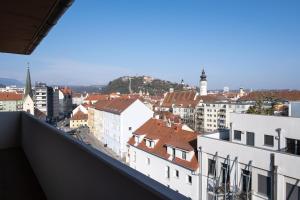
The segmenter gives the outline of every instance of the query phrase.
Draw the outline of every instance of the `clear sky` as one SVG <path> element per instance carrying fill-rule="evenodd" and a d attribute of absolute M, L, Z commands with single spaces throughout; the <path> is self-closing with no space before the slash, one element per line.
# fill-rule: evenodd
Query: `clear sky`
<path fill-rule="evenodd" d="M 0 54 L 0 77 L 6 77 L 15 78 L 23 81 L 25 77 L 26 63 L 31 62 L 31 76 L 34 81 L 44 81 L 50 84 L 105 84 L 110 80 L 123 75 L 150 75 L 155 77 L 179 82 L 182 77 L 185 82 L 194 85 L 198 84 L 200 73 L 203 65 L 207 71 L 209 89 L 223 88 L 228 85 L 232 90 L 240 87 L 251 88 L 257 88 L 300 89 L 300 0 L 294 0 L 160 0 L 76 0 L 72 6 L 59 21 L 37 48 L 32 55 L 27 56 L 8 54 Z"/>

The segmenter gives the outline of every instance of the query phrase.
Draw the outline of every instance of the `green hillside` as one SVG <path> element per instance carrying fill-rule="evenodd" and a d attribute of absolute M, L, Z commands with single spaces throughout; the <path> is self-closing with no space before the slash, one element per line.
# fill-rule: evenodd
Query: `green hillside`
<path fill-rule="evenodd" d="M 149 92 L 150 95 L 157 95 L 162 94 L 169 91 L 170 88 L 174 88 L 175 91 L 182 90 L 183 88 L 181 84 L 171 82 L 158 79 L 147 80 L 144 76 L 136 76 L 134 77 L 130 77 L 131 79 L 131 88 L 133 93 L 138 93 L 140 90 L 144 92 Z M 103 87 L 102 91 L 106 93 L 119 92 L 122 94 L 126 94 L 129 93 L 129 77 L 121 77 L 109 82 L 107 86 Z"/>

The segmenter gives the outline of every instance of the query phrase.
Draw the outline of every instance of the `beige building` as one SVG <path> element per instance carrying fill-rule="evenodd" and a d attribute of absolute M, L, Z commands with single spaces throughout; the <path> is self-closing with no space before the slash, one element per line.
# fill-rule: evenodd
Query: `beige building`
<path fill-rule="evenodd" d="M 0 112 L 15 111 L 22 111 L 23 103 L 22 94 L 21 94 L 14 92 L 1 92 L 0 95 Z"/>
<path fill-rule="evenodd" d="M 70 128 L 74 129 L 75 128 L 83 127 L 88 125 L 88 115 L 82 112 L 83 111 L 79 111 L 71 117 L 70 122 Z"/>

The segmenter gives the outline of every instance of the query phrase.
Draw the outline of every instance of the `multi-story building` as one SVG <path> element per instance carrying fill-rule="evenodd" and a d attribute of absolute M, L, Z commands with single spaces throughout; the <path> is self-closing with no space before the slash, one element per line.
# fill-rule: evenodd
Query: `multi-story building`
<path fill-rule="evenodd" d="M 59 114 L 63 116 L 67 116 L 71 113 L 73 108 L 72 97 L 72 90 L 70 88 L 66 87 L 62 88 L 59 88 L 58 90 L 59 98 Z"/>
<path fill-rule="evenodd" d="M 231 113 L 230 123 L 229 140 L 224 140 L 225 137 L 217 133 L 203 135 L 198 137 L 198 141 L 200 174 L 200 181 L 201 195 L 202 199 L 251 199 L 255 200 L 280 199 L 286 199 L 291 200 L 300 198 L 300 176 L 299 172 L 300 160 L 300 134 L 300 119 L 298 118 L 242 114 Z"/>
<path fill-rule="evenodd" d="M 129 147 L 127 157 L 127 161 L 131 167 L 170 188 L 194 200 L 199 200 L 199 184 L 197 152 L 197 133 L 193 131 L 187 131 L 182 129 L 181 125 L 172 125 L 161 120 L 155 119 L 150 119 L 133 133 L 133 135 L 128 142 Z"/>
<path fill-rule="evenodd" d="M 194 116 L 195 108 L 199 100 L 197 97 L 198 97 L 198 93 L 194 90 L 189 90 L 187 91 L 173 92 L 169 92 L 165 94 L 164 100 L 162 102 L 160 106 L 160 110 L 163 111 L 167 111 L 171 112 L 175 115 L 179 115 L 182 120 L 182 123 L 186 124 L 193 129 L 194 125 Z"/>
<path fill-rule="evenodd" d="M 35 107 L 45 114 L 46 115 L 48 120 L 52 120 L 58 117 L 57 115 L 58 113 L 58 91 L 48 86 L 44 83 L 37 82 L 35 86 L 34 99 L 35 103 Z"/>
<path fill-rule="evenodd" d="M 88 122 L 88 114 L 83 112 L 80 110 L 73 115 L 72 116 L 70 120 L 70 128 L 72 129 L 82 127 L 84 127 L 88 125 L 87 120 Z"/>
<path fill-rule="evenodd" d="M 23 107 L 23 95 L 19 93 L 13 92 L 0 92 L 0 112 L 15 111 L 22 111 Z"/>
<path fill-rule="evenodd" d="M 132 132 L 142 125 L 144 123 L 153 116 L 153 111 L 143 104 L 140 100 L 136 99 L 126 99 L 118 98 L 116 99 L 99 101 L 88 109 L 89 115 L 89 120 L 88 124 L 90 128 L 90 130 L 95 136 L 98 139 L 103 143 L 109 148 L 113 150 L 116 154 L 123 158 L 125 158 L 127 151 L 127 142 L 132 135 Z"/>
<path fill-rule="evenodd" d="M 75 105 L 80 105 L 84 103 L 84 100 L 87 96 L 87 94 L 76 93 L 72 93 L 72 103 Z"/>
<path fill-rule="evenodd" d="M 219 129 L 229 128 L 230 124 L 230 113 L 244 113 L 248 110 L 251 105 L 252 104 L 233 103 L 225 102 L 213 101 L 206 99 L 210 96 L 206 96 L 203 102 L 202 98 L 197 105 L 195 111 L 195 127 L 194 127 L 196 131 L 211 132 L 215 131 Z"/>

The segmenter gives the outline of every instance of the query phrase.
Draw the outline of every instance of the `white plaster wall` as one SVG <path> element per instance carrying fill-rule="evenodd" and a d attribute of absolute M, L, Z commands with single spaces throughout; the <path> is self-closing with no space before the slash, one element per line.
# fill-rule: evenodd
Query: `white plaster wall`
<path fill-rule="evenodd" d="M 131 167 L 144 174 L 159 182 L 167 187 L 171 188 L 172 190 L 177 191 L 182 194 L 194 200 L 198 200 L 198 189 L 199 185 L 198 178 L 198 172 L 195 173 L 190 170 L 174 164 L 166 160 L 138 149 L 130 145 L 129 152 L 130 156 L 129 163 Z M 166 178 L 166 168 L 168 165 L 170 168 L 170 178 Z M 192 184 L 188 183 L 187 175 L 192 176 Z M 179 170 L 179 179 L 175 175 L 175 170 Z M 136 162 L 133 159 L 134 152 L 136 152 Z M 147 158 L 151 159 L 150 160 L 150 166 L 147 162 Z"/>
<path fill-rule="evenodd" d="M 278 140 L 274 139 L 274 146 L 272 147 L 264 145 L 264 135 L 273 135 L 274 137 L 279 136 L 275 129 L 282 128 L 281 135 L 280 145 L 282 149 L 286 146 L 285 142 L 285 138 L 300 139 L 300 118 L 283 117 L 277 116 L 254 115 L 250 114 L 244 114 L 230 113 L 230 120 L 232 124 L 232 130 L 237 130 L 244 132 L 241 137 L 241 141 L 232 140 L 234 142 L 246 144 L 246 132 L 255 132 L 255 146 L 256 146 L 268 149 L 278 150 Z"/>
<path fill-rule="evenodd" d="M 129 106 L 125 111 L 121 113 L 121 134 L 120 138 L 121 142 L 121 147 L 122 157 L 125 157 L 127 151 L 127 147 L 126 146 L 128 141 L 132 136 L 132 132 L 133 132 L 140 127 L 147 121 L 153 117 L 153 111 L 151 110 L 144 104 L 139 100 L 137 100 Z M 129 127 L 131 127 L 131 130 L 129 130 Z"/>
<path fill-rule="evenodd" d="M 198 136 L 198 147 L 201 147 L 202 152 L 199 157 L 201 157 L 200 164 L 202 163 L 200 173 L 202 169 L 202 198 L 206 200 L 207 177 L 208 163 L 207 159 L 210 158 L 212 159 L 216 152 L 218 152 L 219 159 L 218 166 L 220 167 L 225 158 L 229 155 L 232 162 L 237 157 L 239 165 L 239 171 L 243 168 L 252 160 L 252 189 L 254 194 L 253 199 L 267 199 L 267 198 L 257 193 L 258 187 L 257 182 L 257 178 L 258 174 L 265 175 L 265 176 L 270 175 L 270 157 L 273 152 L 275 156 L 275 163 L 278 167 L 278 186 L 277 184 L 278 192 L 277 191 L 278 198 L 276 199 L 281 199 L 286 196 L 285 192 L 286 182 L 296 183 L 296 180 L 299 180 L 300 176 L 299 170 L 300 162 L 300 157 L 298 156 L 281 153 L 260 148 L 257 148 L 239 144 L 221 140 L 210 138 L 203 136 Z M 234 174 L 232 171 L 231 177 L 232 181 L 234 178 Z M 238 181 L 240 177 L 239 174 Z M 300 183 L 297 184 L 300 186 Z"/>

